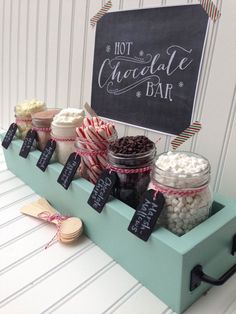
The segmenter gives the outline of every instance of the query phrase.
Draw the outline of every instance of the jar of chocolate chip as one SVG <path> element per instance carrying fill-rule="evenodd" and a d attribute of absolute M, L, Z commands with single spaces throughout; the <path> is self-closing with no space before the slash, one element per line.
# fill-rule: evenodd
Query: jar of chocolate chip
<path fill-rule="evenodd" d="M 117 181 L 114 190 L 113 195 L 125 203 L 134 208 L 138 206 L 143 194 L 147 189 L 150 179 L 150 172 L 151 172 L 156 152 L 155 144 L 146 137 L 144 136 L 127 136 L 121 138 L 110 144 L 108 152 L 108 163 L 107 168 L 117 173 Z"/>

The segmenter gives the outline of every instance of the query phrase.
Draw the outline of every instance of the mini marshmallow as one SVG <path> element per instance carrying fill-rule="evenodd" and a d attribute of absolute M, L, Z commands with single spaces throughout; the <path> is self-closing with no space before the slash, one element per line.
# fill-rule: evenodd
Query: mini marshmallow
<path fill-rule="evenodd" d="M 204 158 L 198 155 L 181 152 L 168 152 L 159 156 L 156 162 L 156 167 L 153 176 L 154 182 L 161 184 L 166 188 L 170 188 L 187 190 L 191 190 L 206 185 L 205 189 L 196 192 L 186 196 L 175 194 L 171 195 L 171 191 L 166 195 L 164 194 L 166 201 L 162 215 L 160 218 L 160 224 L 163 219 L 163 225 L 167 226 L 168 229 L 174 233 L 180 236 L 184 234 L 209 217 L 209 211 L 212 201 L 212 197 L 208 185 L 210 170 L 209 162 Z"/>

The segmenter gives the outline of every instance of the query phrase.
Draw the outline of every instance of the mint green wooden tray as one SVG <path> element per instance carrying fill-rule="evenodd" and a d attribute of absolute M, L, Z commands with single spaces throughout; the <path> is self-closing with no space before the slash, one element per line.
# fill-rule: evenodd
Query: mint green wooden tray
<path fill-rule="evenodd" d="M 41 152 L 35 151 L 30 153 L 27 159 L 20 158 L 19 153 L 22 144 L 22 140 L 14 140 L 4 152 L 8 169 L 30 186 L 35 192 L 49 200 L 62 214 L 78 216 L 83 220 L 87 236 L 98 245 L 144 285 L 177 313 L 181 313 L 186 309 L 206 291 L 211 287 L 203 282 L 195 291 L 189 291 L 190 281 L 190 272 L 197 263 L 203 265 L 205 272 L 214 277 L 220 276 L 236 263 L 236 258 L 230 254 L 232 245 L 232 238 L 236 232 L 236 203 L 216 194 L 215 199 L 219 204 L 213 208 L 216 213 L 210 218 L 182 237 L 178 237 L 164 228 L 160 228 L 153 233 L 147 242 L 142 241 L 129 232 L 127 228 L 134 212 L 132 208 L 118 200 L 114 199 L 107 204 L 100 215 L 87 204 L 87 200 L 93 188 L 91 183 L 81 178 L 74 180 L 68 190 L 64 190 L 56 181 L 62 169 L 62 165 L 55 163 L 50 165 L 44 174 L 35 166 Z"/>

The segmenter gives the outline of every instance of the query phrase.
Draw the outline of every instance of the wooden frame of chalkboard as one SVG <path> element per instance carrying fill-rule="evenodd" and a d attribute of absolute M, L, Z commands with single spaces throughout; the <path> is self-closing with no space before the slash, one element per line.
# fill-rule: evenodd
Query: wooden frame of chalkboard
<path fill-rule="evenodd" d="M 114 11 L 107 14 L 97 22 L 94 55 L 91 106 L 101 117 L 109 120 L 131 126 L 169 135 L 178 135 L 192 123 L 196 107 L 196 101 L 210 19 L 200 4 L 183 5 L 147 8 L 134 10 Z"/>

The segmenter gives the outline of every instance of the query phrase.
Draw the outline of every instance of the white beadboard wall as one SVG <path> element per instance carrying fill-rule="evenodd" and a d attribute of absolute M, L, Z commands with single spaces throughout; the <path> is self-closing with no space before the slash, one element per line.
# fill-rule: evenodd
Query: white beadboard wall
<path fill-rule="evenodd" d="M 89 20 L 105 2 L 100 0 L 0 0 L 0 127 L 6 129 L 14 117 L 13 109 L 15 104 L 25 99 L 37 98 L 45 101 L 49 107 L 82 107 L 85 102 L 90 102 L 95 30 L 89 25 Z M 191 150 L 204 155 L 209 159 L 212 165 L 212 185 L 213 189 L 225 195 L 236 199 L 236 191 L 234 183 L 236 175 L 236 141 L 236 16 L 236 0 L 214 0 L 222 13 L 220 20 L 216 23 L 211 22 L 201 76 L 194 119 L 202 122 L 203 130 L 193 139 L 184 144 L 181 149 Z M 198 3 L 198 0 L 113 0 L 112 10 L 120 10 L 159 6 Z M 158 153 L 170 149 L 171 137 L 117 124 L 119 135 L 144 134 L 155 140 L 161 137 L 158 147 Z"/>

